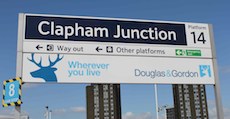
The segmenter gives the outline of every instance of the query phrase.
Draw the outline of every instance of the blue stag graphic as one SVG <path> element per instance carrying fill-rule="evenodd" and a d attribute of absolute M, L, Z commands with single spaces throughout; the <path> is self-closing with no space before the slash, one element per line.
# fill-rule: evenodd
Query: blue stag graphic
<path fill-rule="evenodd" d="M 60 56 L 58 53 L 56 60 L 52 62 L 49 55 L 49 65 L 47 66 L 42 66 L 42 59 L 41 57 L 39 63 L 37 63 L 34 59 L 34 53 L 31 54 L 31 59 L 28 58 L 28 60 L 35 64 L 35 65 L 39 67 L 39 69 L 30 73 L 32 77 L 37 78 L 41 78 L 48 82 L 57 82 L 57 78 L 55 72 L 58 69 L 54 67 L 53 67 L 56 63 L 60 61 L 65 56 L 61 57 Z"/>

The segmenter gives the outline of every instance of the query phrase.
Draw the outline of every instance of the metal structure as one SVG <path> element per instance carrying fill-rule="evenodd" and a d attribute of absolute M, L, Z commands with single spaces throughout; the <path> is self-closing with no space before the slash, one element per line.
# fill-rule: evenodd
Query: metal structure
<path fill-rule="evenodd" d="M 36 53 L 46 57 L 52 57 L 48 60 L 51 64 L 55 59 L 62 59 L 56 67 L 49 67 L 49 71 L 61 67 L 65 70 L 69 68 L 62 67 L 63 63 L 67 63 L 69 59 L 79 59 L 79 62 L 74 62 L 82 65 L 80 68 L 84 65 L 84 60 L 93 70 L 92 66 L 98 66 L 107 70 L 99 70 L 89 71 L 87 76 L 78 76 L 81 81 L 66 82 L 65 76 L 52 76 L 59 81 L 56 82 L 73 83 L 146 83 L 181 84 L 185 83 L 196 84 L 209 84 L 214 85 L 214 89 L 216 97 L 217 113 L 219 119 L 223 119 L 223 108 L 221 100 L 219 79 L 217 65 L 212 26 L 208 24 L 173 22 L 159 21 L 120 19 L 102 18 L 69 16 L 28 14 L 20 14 L 19 17 L 18 37 L 17 60 L 17 72 L 16 76 L 22 77 L 25 82 L 45 82 L 46 77 L 39 76 L 39 78 L 30 75 L 36 68 L 32 69 L 37 65 L 31 63 L 32 54 Z M 158 27 L 154 26 L 153 28 L 135 28 L 124 29 L 122 25 L 111 26 L 108 24 L 97 28 L 93 25 L 86 29 L 93 29 L 101 32 L 96 35 L 90 36 L 92 32 L 85 32 L 81 31 L 81 36 L 78 37 L 77 29 L 85 29 L 84 24 L 84 19 L 100 23 L 117 21 L 127 27 L 131 24 L 135 26 L 140 26 L 138 23 L 145 24 L 144 26 L 165 24 L 167 28 L 160 27 L 158 32 Z M 177 59 L 178 60 L 170 64 L 184 64 L 179 67 L 168 67 L 167 64 L 157 62 L 158 68 L 163 67 L 159 72 L 164 72 L 159 74 L 156 80 L 151 81 L 149 77 L 144 76 L 140 73 L 142 68 L 148 70 L 152 67 L 147 64 L 133 65 L 140 63 L 140 59 L 144 62 L 148 62 L 152 65 L 154 65 L 153 60 L 167 62 Z M 65 26 L 65 23 L 58 27 L 66 30 L 61 32 L 55 31 L 54 27 L 59 20 L 68 20 L 73 21 L 83 20 L 82 24 L 75 23 L 74 25 Z M 184 70 L 191 70 L 195 72 L 186 81 L 179 78 L 180 74 L 173 72 L 173 68 Z M 124 34 L 109 34 L 114 27 L 116 27 L 117 31 L 131 31 L 136 34 L 125 38 Z M 138 50 L 143 48 L 150 51 L 156 51 L 160 48 L 160 53 L 156 54 L 148 54 L 137 52 Z M 41 20 L 38 24 L 38 26 L 28 25 L 30 20 L 34 21 L 33 19 Z M 113 75 L 107 71 L 108 69 L 112 72 L 127 72 L 123 75 Z M 82 47 L 78 46 L 74 48 L 70 43 L 75 43 L 75 39 Z M 36 34 L 25 32 L 25 30 L 36 28 L 33 30 L 28 30 L 38 32 Z M 54 47 L 61 46 L 65 46 L 66 50 L 58 50 Z M 108 63 L 98 62 L 93 64 L 94 61 L 88 59 L 95 59 L 98 61 L 103 60 Z M 200 71 L 200 76 L 198 69 L 199 64 L 206 64 L 199 67 L 206 68 L 201 70 Z M 167 67 L 171 72 L 170 75 L 165 75 Z M 189 67 L 189 69 L 186 69 L 186 62 L 192 63 Z M 96 82 L 92 78 L 104 79 L 102 81 Z M 201 72 L 209 76 L 206 78 L 202 78 Z M 55 17 L 57 21 L 49 21 L 51 17 Z M 16 106 L 17 113 L 20 113 L 20 107 Z M 173 28 L 178 29 L 182 31 L 170 30 L 168 28 Z M 73 49 L 76 49 L 72 51 L 68 50 L 69 45 Z M 57 55 L 55 54 L 63 54 L 63 59 Z M 45 25 L 51 29 L 43 29 L 44 25 Z M 123 64 L 123 68 L 115 67 Z M 77 54 L 82 56 L 78 57 L 71 54 Z M 154 37 L 149 34 L 155 32 Z M 171 45 L 170 48 L 164 45 Z M 42 49 L 45 45 L 47 49 Z M 83 39 L 83 41 L 78 41 L 76 40 Z M 176 36 L 180 37 L 178 41 Z M 195 81 L 191 79 L 200 79 Z M 101 42 L 99 46 L 97 42 Z M 126 47 L 122 51 L 122 47 Z M 112 59 L 118 61 L 110 61 Z M 111 76 L 115 80 L 111 80 Z M 188 76 L 188 73 L 183 76 Z M 169 77 L 173 74 L 174 77 Z M 110 81 L 105 80 L 110 78 Z M 189 40 L 184 40 L 182 39 L 191 39 Z M 130 62 L 123 63 L 123 62 L 128 61 Z M 109 59 L 106 55 L 110 56 Z M 135 52 L 132 52 L 132 48 Z M 195 64 L 198 67 L 194 67 Z M 87 81 L 84 79 L 90 79 Z M 57 37 L 59 35 L 62 37 Z M 115 62 L 120 62 L 120 64 Z M 76 79 L 75 77 L 71 79 Z"/>

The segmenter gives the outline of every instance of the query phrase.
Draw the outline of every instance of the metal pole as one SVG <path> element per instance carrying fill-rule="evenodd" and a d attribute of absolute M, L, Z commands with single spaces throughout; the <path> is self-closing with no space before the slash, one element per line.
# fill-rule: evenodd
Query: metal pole
<path fill-rule="evenodd" d="M 167 112 L 165 107 L 165 119 L 167 119 Z"/>
<path fill-rule="evenodd" d="M 19 106 L 15 106 L 15 119 L 20 119 L 21 117 L 20 118 L 21 114 L 21 107 Z"/>
<path fill-rule="evenodd" d="M 157 88 L 157 84 L 154 84 L 155 90 L 155 103 L 156 107 L 155 105 L 156 109 L 156 119 L 159 119 L 159 113 L 158 100 Z"/>
<path fill-rule="evenodd" d="M 49 119 L 49 111 L 48 106 L 46 106 L 45 117 L 45 119 Z"/>
<path fill-rule="evenodd" d="M 209 24 L 210 37 L 211 41 L 212 52 L 213 58 L 214 74 L 215 78 L 215 82 L 214 89 L 216 102 L 217 118 L 220 119 L 224 119 L 224 115 L 222 103 L 220 91 L 220 84 L 219 80 L 218 69 L 216 57 L 216 51 L 214 42 L 214 38 L 212 25 Z"/>
<path fill-rule="evenodd" d="M 17 77 L 21 77 L 22 75 L 22 48 L 23 32 L 24 15 L 23 14 L 19 14 L 18 21 L 18 35 L 17 50 L 17 57 L 16 61 L 17 59 L 16 70 L 16 75 Z M 20 119 L 21 111 L 21 106 L 15 106 L 15 119 Z"/>
<path fill-rule="evenodd" d="M 51 119 L 51 117 L 52 111 L 50 109 L 49 114 L 49 119 Z"/>
<path fill-rule="evenodd" d="M 218 119 L 224 119 L 224 115 L 222 103 L 221 96 L 220 91 L 221 93 L 220 89 L 220 86 L 218 73 L 217 62 L 215 58 L 213 62 L 214 64 L 214 68 L 215 66 L 214 71 L 215 73 L 216 71 L 215 76 L 215 82 L 214 89 L 216 101 L 217 116 Z"/>

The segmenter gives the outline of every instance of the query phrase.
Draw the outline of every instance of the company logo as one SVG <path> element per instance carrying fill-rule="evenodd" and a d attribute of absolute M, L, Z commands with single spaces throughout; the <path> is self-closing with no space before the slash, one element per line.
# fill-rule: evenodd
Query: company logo
<path fill-rule="evenodd" d="M 211 77 L 211 72 L 210 65 L 200 65 L 199 67 L 200 73 L 200 77 Z"/>
<path fill-rule="evenodd" d="M 55 72 L 58 69 L 54 67 L 53 67 L 56 63 L 62 60 L 64 56 L 62 57 L 61 58 L 59 54 L 58 54 L 56 59 L 55 61 L 51 61 L 50 56 L 49 57 L 49 65 L 47 66 L 42 66 L 42 57 L 39 62 L 39 63 L 36 62 L 34 58 L 34 53 L 31 54 L 31 59 L 28 58 L 28 60 L 35 64 L 35 65 L 39 67 L 39 69 L 32 72 L 30 72 L 31 76 L 34 78 L 41 78 L 48 82 L 57 82 L 57 78 Z"/>
<path fill-rule="evenodd" d="M 134 75 L 137 77 L 148 77 L 153 79 L 156 78 L 166 77 L 183 78 L 200 78 L 198 77 L 204 78 L 211 77 L 211 72 L 210 65 L 199 65 L 199 71 L 189 70 L 179 70 L 175 69 L 159 70 L 155 69 L 153 70 L 149 70 L 145 71 L 147 70 L 135 69 L 134 71 Z"/>
<path fill-rule="evenodd" d="M 186 78 L 192 78 L 199 77 L 199 76 L 198 72 L 194 71 L 187 70 L 185 71 L 175 70 L 177 69 L 169 70 L 161 70 L 163 71 L 158 70 L 154 70 L 146 71 L 138 69 L 135 69 L 134 71 L 134 75 L 137 77 L 141 76 L 142 77 L 149 77 L 153 79 L 156 78 L 165 77 Z"/>

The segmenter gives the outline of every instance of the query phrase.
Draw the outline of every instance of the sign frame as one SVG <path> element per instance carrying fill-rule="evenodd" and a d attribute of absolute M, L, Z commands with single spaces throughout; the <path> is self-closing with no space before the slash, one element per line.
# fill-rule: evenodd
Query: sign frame
<path fill-rule="evenodd" d="M 17 72 L 18 75 L 22 76 L 23 70 L 22 71 L 23 61 L 23 57 L 22 59 L 24 53 L 35 53 L 42 54 L 44 53 L 43 52 L 34 52 L 30 50 L 31 51 L 23 51 L 25 50 L 24 47 L 27 46 L 25 43 L 28 39 L 25 38 L 26 26 L 26 16 L 39 16 L 59 18 L 63 17 L 64 18 L 78 18 L 85 19 L 83 18 L 89 19 L 116 20 L 126 21 L 131 22 L 131 21 L 144 22 L 154 22 L 165 23 L 180 24 L 184 24 L 184 26 L 187 27 L 185 24 L 196 24 L 196 23 L 180 22 L 171 22 L 163 21 L 145 20 L 128 19 L 112 18 L 107 18 L 89 17 L 75 16 L 49 15 L 31 14 L 20 14 L 19 17 L 19 21 L 18 46 L 18 57 L 17 62 L 18 67 Z M 190 56 L 186 55 L 180 56 L 176 56 L 176 49 L 181 49 L 185 51 L 196 51 L 195 47 L 187 48 L 187 46 L 183 47 L 168 45 L 171 49 L 168 50 L 173 50 L 172 47 L 178 47 L 170 54 L 174 54 L 176 58 L 181 58 L 208 59 L 212 59 L 212 51 L 208 52 L 208 56 L 203 57 L 199 57 L 199 55 L 195 56 L 190 55 Z M 143 55 L 139 55 L 139 57 L 161 57 L 165 58 L 170 57 L 168 58 L 173 57 L 172 55 L 164 56 L 160 55 L 154 56 L 155 55 L 149 56 Z M 135 56 L 126 54 L 123 55 L 115 54 L 110 56 Z M 209 38 L 208 41 L 210 44 L 208 42 L 208 47 L 209 46 L 211 50 L 211 39 L 208 35 Z M 128 44 L 132 46 L 136 46 L 131 43 L 124 43 L 121 45 L 126 46 L 124 45 Z M 76 54 L 79 55 L 97 55 L 99 54 Z M 145 46 L 145 45 L 150 46 L 149 44 L 140 44 L 140 47 Z M 87 45 L 90 45 L 90 41 L 85 43 L 89 43 L 85 46 L 88 47 Z M 165 46 L 160 45 L 156 47 L 158 47 L 167 47 Z M 54 53 L 49 53 L 52 54 L 58 54 L 60 53 L 52 52 Z M 153 49 L 155 46 L 159 44 L 153 44 Z M 29 42 L 33 42 L 35 41 L 30 39 Z M 79 42 L 83 42 L 82 45 L 84 45 L 85 41 L 81 41 Z M 68 53 L 63 53 L 63 52 L 59 54 L 70 54 Z M 100 54 L 99 55 L 107 55 L 104 53 Z M 40 42 L 44 42 L 44 40 L 40 40 L 42 41 L 37 41 Z M 206 83 L 209 84 L 214 84 L 212 83 Z M 198 50 L 199 48 L 200 44 L 199 46 L 198 44 Z M 48 53 L 44 52 L 46 55 Z M 76 55 L 72 53 L 71 55 Z M 204 25 L 208 25 L 208 26 L 210 25 L 206 24 Z M 197 23 L 197 24 L 201 24 L 199 23 Z M 187 35 L 184 36 L 187 37 Z M 199 50 L 200 52 L 202 51 L 200 50 Z M 29 49 L 31 48 L 26 48 Z"/>
<path fill-rule="evenodd" d="M 217 116 L 218 119 L 224 119 L 223 107 L 222 104 L 220 90 L 220 86 L 218 70 L 216 55 L 214 40 L 213 32 L 213 28 L 211 24 L 208 24 L 210 39 L 211 50 L 213 63 L 215 80 L 214 88 L 216 100 Z M 16 75 L 18 76 L 22 76 L 22 65 L 23 58 L 22 60 L 23 54 L 23 40 L 25 36 L 25 29 L 24 25 L 25 15 L 24 13 L 20 13 L 19 15 L 18 28 L 18 35 L 17 60 L 17 65 L 16 70 L 17 68 Z M 59 15 L 41 15 L 44 16 L 61 16 Z M 20 107 L 16 107 L 19 113 L 20 111 Z M 150 21 L 151 23 L 151 20 L 137 20 L 140 21 Z M 41 14 L 32 14 L 30 15 L 35 15 L 39 16 Z M 167 23 L 167 21 L 160 21 L 163 23 Z M 129 21 L 129 19 L 122 19 L 120 20 L 125 20 Z M 169 22 L 172 23 L 181 23 L 179 22 Z M 105 19 L 113 19 L 111 18 L 102 18 Z M 90 18 L 88 17 L 80 17 L 83 18 Z M 72 17 L 74 16 L 70 16 L 68 17 Z M 205 85 L 207 85 L 206 83 Z"/>

